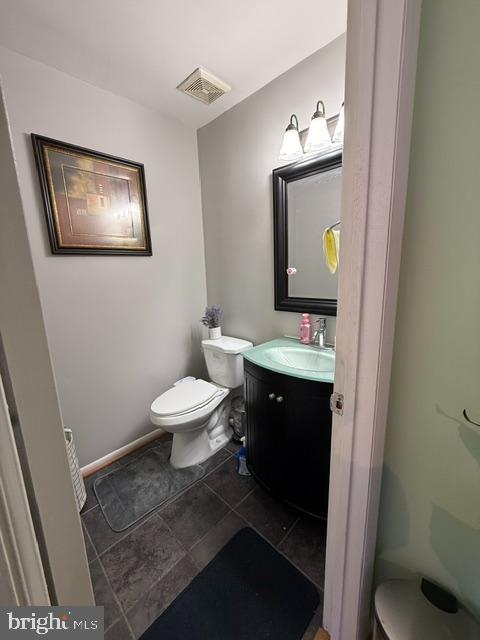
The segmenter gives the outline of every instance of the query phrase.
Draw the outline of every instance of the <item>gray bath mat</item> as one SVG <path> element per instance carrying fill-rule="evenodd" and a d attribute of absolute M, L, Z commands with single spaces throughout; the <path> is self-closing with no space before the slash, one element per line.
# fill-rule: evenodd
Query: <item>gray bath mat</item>
<path fill-rule="evenodd" d="M 110 527 L 117 532 L 125 530 L 153 510 L 204 475 L 204 469 L 197 465 L 183 469 L 174 469 L 170 464 L 169 459 L 171 447 L 171 442 L 165 442 L 149 449 L 131 461 L 103 476 L 96 479 L 94 483 L 94 490 L 103 513 Z"/>

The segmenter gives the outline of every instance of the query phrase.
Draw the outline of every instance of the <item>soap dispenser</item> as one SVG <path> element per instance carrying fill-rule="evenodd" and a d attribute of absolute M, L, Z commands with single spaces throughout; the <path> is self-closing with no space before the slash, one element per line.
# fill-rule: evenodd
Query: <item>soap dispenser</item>
<path fill-rule="evenodd" d="M 303 313 L 300 328 L 300 342 L 303 344 L 310 344 L 311 340 L 311 333 L 310 314 L 306 313 Z"/>

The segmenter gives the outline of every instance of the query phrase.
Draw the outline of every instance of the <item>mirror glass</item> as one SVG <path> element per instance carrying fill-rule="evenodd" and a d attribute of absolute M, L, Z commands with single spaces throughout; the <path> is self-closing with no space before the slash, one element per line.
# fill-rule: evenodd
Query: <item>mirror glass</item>
<path fill-rule="evenodd" d="M 307 312 L 324 315 L 336 315 L 338 276 L 329 269 L 324 251 L 323 235 L 327 229 L 334 226 L 334 232 L 331 237 L 334 247 L 340 238 L 341 199 L 342 175 L 342 151 L 338 148 L 326 154 L 314 156 L 296 163 L 277 168 L 273 172 L 273 205 L 275 237 L 275 309 L 286 311 Z"/>
<path fill-rule="evenodd" d="M 287 183 L 288 221 L 287 237 L 288 241 L 288 267 L 293 268 L 297 271 L 288 277 L 288 296 L 307 298 L 318 298 L 337 299 L 337 273 L 331 274 L 327 266 L 323 250 L 323 234 L 326 229 L 339 221 L 341 208 L 341 166 Z"/>

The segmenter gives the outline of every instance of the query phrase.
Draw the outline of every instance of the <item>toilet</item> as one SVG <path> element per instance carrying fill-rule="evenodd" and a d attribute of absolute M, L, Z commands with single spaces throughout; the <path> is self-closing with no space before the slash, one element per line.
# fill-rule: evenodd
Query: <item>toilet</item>
<path fill-rule="evenodd" d="M 232 436 L 232 430 L 229 425 L 230 401 L 229 395 L 231 390 L 243 385 L 243 362 L 242 353 L 253 346 L 251 342 L 234 337 L 222 336 L 221 338 L 202 340 L 202 346 L 210 381 L 189 377 L 179 380 L 169 389 L 155 399 L 150 407 L 150 417 L 153 424 L 173 434 L 172 450 L 170 461 L 175 468 L 182 468 L 198 464 L 206 460 L 228 443 Z"/>

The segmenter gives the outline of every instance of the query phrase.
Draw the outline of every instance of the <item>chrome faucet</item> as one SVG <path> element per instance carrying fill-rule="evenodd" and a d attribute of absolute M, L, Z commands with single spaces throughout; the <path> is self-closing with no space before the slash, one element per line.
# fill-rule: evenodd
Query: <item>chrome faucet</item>
<path fill-rule="evenodd" d="M 314 322 L 318 325 L 314 332 L 312 342 L 313 346 L 321 348 L 326 348 L 326 318 L 320 317 Z"/>

